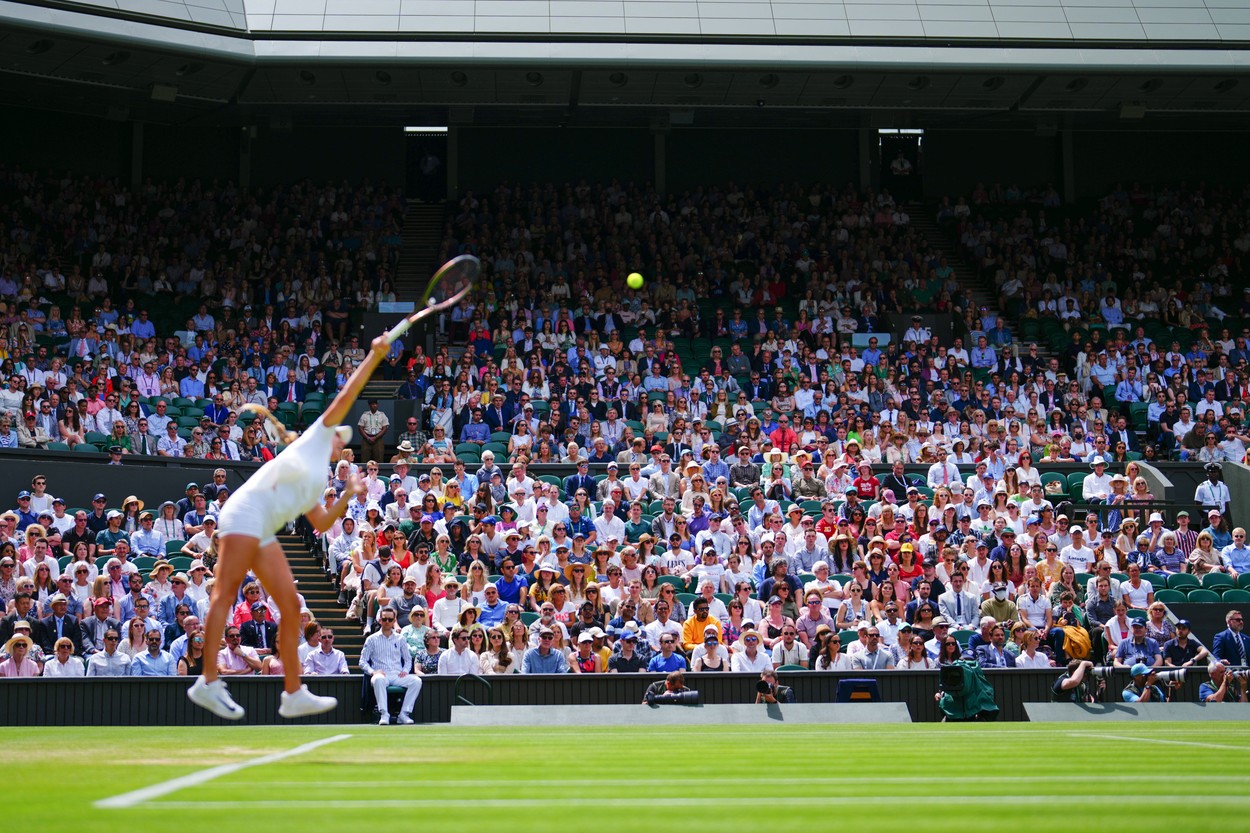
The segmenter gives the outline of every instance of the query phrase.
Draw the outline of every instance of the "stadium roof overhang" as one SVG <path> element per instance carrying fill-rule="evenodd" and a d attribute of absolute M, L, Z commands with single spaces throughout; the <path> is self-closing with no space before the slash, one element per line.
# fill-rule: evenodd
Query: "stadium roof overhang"
<path fill-rule="evenodd" d="M 1116 122 L 1127 112 L 1177 124 L 1191 124 L 1196 113 L 1216 124 L 1250 109 L 1250 0 L 1209 0 L 1198 10 L 1185 0 L 999 0 L 889 3 L 633 0 L 130 0 L 0 2 L 0 102 L 175 124 L 205 116 L 243 123 L 280 112 L 311 120 L 425 121 L 550 123 L 554 107 L 575 123 L 668 124 L 674 111 L 699 125 L 850 125 L 877 118 L 898 126 L 975 115 L 988 122 Z"/>

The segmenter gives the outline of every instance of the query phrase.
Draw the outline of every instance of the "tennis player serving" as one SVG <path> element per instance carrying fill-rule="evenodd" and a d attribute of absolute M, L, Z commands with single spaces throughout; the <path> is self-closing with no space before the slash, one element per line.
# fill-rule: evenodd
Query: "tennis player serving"
<path fill-rule="evenodd" d="M 416 313 L 373 341 L 370 350 L 322 416 L 298 438 L 261 406 L 247 406 L 279 425 L 289 445 L 248 480 L 231 497 L 219 518 L 219 543 L 214 587 L 205 624 L 204 672 L 187 691 L 190 700 L 224 719 L 242 720 L 245 710 L 232 699 L 224 682 L 218 678 L 219 641 L 241 583 L 250 570 L 270 595 L 280 614 L 278 646 L 284 661 L 284 688 L 279 709 L 280 717 L 292 718 L 323 713 L 336 707 L 336 698 L 314 695 L 301 683 L 298 650 L 300 616 L 298 599 L 291 570 L 275 533 L 298 515 L 304 515 L 318 532 L 326 532 L 345 512 L 349 501 L 365 487 L 359 477 L 351 478 L 339 499 L 328 509 L 319 504 L 327 479 L 328 466 L 350 440 L 353 429 L 340 425 L 376 368 L 387 355 L 393 342 L 417 320 L 455 305 L 470 292 L 481 265 L 475 257 L 461 256 L 445 264 L 431 281 Z M 444 300 L 429 303 L 436 288 L 451 292 Z"/>

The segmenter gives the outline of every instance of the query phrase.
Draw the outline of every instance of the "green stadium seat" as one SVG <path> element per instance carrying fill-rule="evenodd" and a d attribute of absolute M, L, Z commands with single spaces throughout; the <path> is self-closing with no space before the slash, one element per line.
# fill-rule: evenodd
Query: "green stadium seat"
<path fill-rule="evenodd" d="M 57 451 L 61 451 L 63 452 L 70 451 L 70 446 L 63 442 L 49 442 L 46 450 Z"/>
<path fill-rule="evenodd" d="M 1238 588 L 1230 588 L 1225 589 L 1221 597 L 1221 602 L 1229 604 L 1250 604 L 1250 590 L 1246 590 Z"/>
<path fill-rule="evenodd" d="M 809 669 L 801 665 L 791 664 L 784 664 L 775 670 L 779 672 L 786 671 L 808 671 Z"/>
<path fill-rule="evenodd" d="M 1045 490 L 1046 485 L 1052 482 L 1057 482 L 1061 484 L 1061 488 L 1065 493 L 1068 491 L 1066 475 L 1054 472 L 1040 474 L 1040 478 Z"/>
<path fill-rule="evenodd" d="M 685 580 L 677 576 L 666 575 L 659 577 L 658 582 L 660 584 L 668 584 L 673 586 L 678 589 L 679 593 L 684 591 L 686 584 Z"/>
<path fill-rule="evenodd" d="M 72 556 L 62 556 L 57 559 L 59 570 L 63 572 L 72 560 Z"/>
<path fill-rule="evenodd" d="M 715 593 L 714 597 L 719 600 L 726 605 L 728 605 L 732 601 L 733 597 L 731 594 L 723 593 Z"/>
<path fill-rule="evenodd" d="M 527 627 L 531 625 L 541 617 L 537 612 L 529 611 L 525 611 L 520 614 L 520 619 Z"/>
<path fill-rule="evenodd" d="M 1129 609 L 1126 614 L 1128 618 L 1144 620 L 1148 617 L 1146 611 L 1137 609 Z"/>
<path fill-rule="evenodd" d="M 1237 585 L 1241 589 L 1250 589 L 1250 572 L 1239 575 Z"/>
<path fill-rule="evenodd" d="M 687 609 L 687 614 L 689 615 L 693 612 L 688 610 L 698 597 L 696 594 L 690 593 L 677 593 L 677 600 L 681 602 Z"/>
<path fill-rule="evenodd" d="M 147 578 L 147 573 L 151 571 L 157 560 L 158 559 L 148 556 L 142 556 L 131 559 L 140 572 L 144 574 L 145 582 Z"/>
<path fill-rule="evenodd" d="M 1156 591 L 1154 596 L 1156 601 L 1165 604 L 1184 603 L 1188 600 L 1184 591 L 1164 588 Z"/>
<path fill-rule="evenodd" d="M 841 644 L 841 652 L 845 653 L 850 645 L 854 642 L 858 640 L 858 632 L 850 629 L 839 632 L 839 636 Z"/>
<path fill-rule="evenodd" d="M 511 432 L 502 431 L 495 431 L 490 436 L 490 440 L 491 442 L 508 444 L 512 436 Z"/>
<path fill-rule="evenodd" d="M 1200 586 L 1200 582 L 1198 577 L 1191 574 L 1181 573 L 1169 575 L 1167 582 L 1167 588 L 1172 589 L 1183 590 Z"/>
<path fill-rule="evenodd" d="M 94 445 L 99 445 L 108 443 L 108 435 L 97 431 L 88 431 L 85 436 L 85 442 Z"/>
<path fill-rule="evenodd" d="M 165 545 L 165 552 L 167 558 L 181 554 L 181 548 L 185 542 L 182 541 L 168 541 Z"/>
<path fill-rule="evenodd" d="M 1201 587 L 1207 589 L 1213 589 L 1231 587 L 1235 587 L 1235 581 L 1231 576 L 1225 573 L 1215 572 L 1209 572 L 1201 577 Z"/>
<path fill-rule="evenodd" d="M 974 632 L 973 630 L 960 629 L 955 631 L 951 634 L 957 641 L 961 648 L 967 648 L 970 639 Z"/>
<path fill-rule="evenodd" d="M 73 449 L 73 453 L 97 455 L 103 455 L 103 452 L 95 446 L 89 443 L 83 443 L 76 445 Z"/>
<path fill-rule="evenodd" d="M 1187 602 L 1192 603 L 1212 603 L 1221 601 L 1220 594 L 1212 590 L 1208 589 L 1196 588 L 1189 591 L 1187 595 Z"/>
<path fill-rule="evenodd" d="M 1083 487 L 1084 479 L 1088 474 L 1084 472 L 1070 473 L 1067 477 L 1068 494 L 1074 501 L 1083 502 Z"/>

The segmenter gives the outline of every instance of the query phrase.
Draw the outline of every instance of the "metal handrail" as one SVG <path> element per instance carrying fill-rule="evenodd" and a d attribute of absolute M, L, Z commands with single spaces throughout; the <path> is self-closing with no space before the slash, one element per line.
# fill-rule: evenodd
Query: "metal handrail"
<path fill-rule="evenodd" d="M 460 693 L 461 682 L 467 679 L 474 680 L 481 683 L 485 688 L 488 695 L 487 702 L 483 705 L 493 705 L 493 690 L 490 682 L 480 675 L 476 674 L 463 674 L 458 677 L 453 688 L 453 700 L 455 705 L 463 705 L 472 706 L 481 705 L 468 699 Z"/>

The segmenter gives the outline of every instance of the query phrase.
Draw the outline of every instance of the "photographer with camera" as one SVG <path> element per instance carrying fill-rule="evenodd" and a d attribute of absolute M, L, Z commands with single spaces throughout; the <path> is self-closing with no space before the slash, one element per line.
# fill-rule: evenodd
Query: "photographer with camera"
<path fill-rule="evenodd" d="M 1142 664 L 1152 667 L 1162 665 L 1162 657 L 1160 648 L 1157 642 L 1146 635 L 1146 623 L 1144 619 L 1135 618 L 1131 622 L 1131 638 L 1120 643 L 1115 652 L 1114 663 L 1115 667 L 1129 667 Z"/>
<path fill-rule="evenodd" d="M 1213 661 L 1208 667 L 1210 681 L 1202 683 L 1199 688 L 1199 703 L 1247 702 L 1247 688 L 1250 681 L 1250 671 L 1243 669 L 1231 672 L 1223 662 Z M 1234 689 L 1240 689 L 1239 696 Z"/>
<path fill-rule="evenodd" d="M 1163 689 L 1157 683 L 1159 675 L 1154 669 L 1139 661 L 1131 667 L 1130 672 L 1132 679 L 1128 686 L 1123 689 L 1121 696 L 1123 701 L 1128 703 L 1167 702 Z M 1170 688 L 1179 683 L 1173 679 L 1166 686 Z"/>
<path fill-rule="evenodd" d="M 795 702 L 793 690 L 787 686 L 778 685 L 775 672 L 771 669 L 761 671 L 761 675 L 756 685 L 757 694 L 754 703 L 759 704 L 763 703 L 772 704 L 785 703 L 789 704 Z"/>
<path fill-rule="evenodd" d="M 1094 664 L 1088 660 L 1073 660 L 1068 663 L 1066 672 L 1058 678 L 1052 686 L 1052 699 L 1056 702 L 1068 702 L 1081 704 L 1098 702 L 1105 687 L 1105 674 L 1093 674 Z M 1097 679 L 1097 683 L 1091 686 L 1091 679 Z"/>
<path fill-rule="evenodd" d="M 662 680 L 650 684 L 645 692 L 642 704 L 651 706 L 660 705 L 695 705 L 698 701 L 698 692 L 685 686 L 684 673 L 678 670 L 670 673 Z"/>

